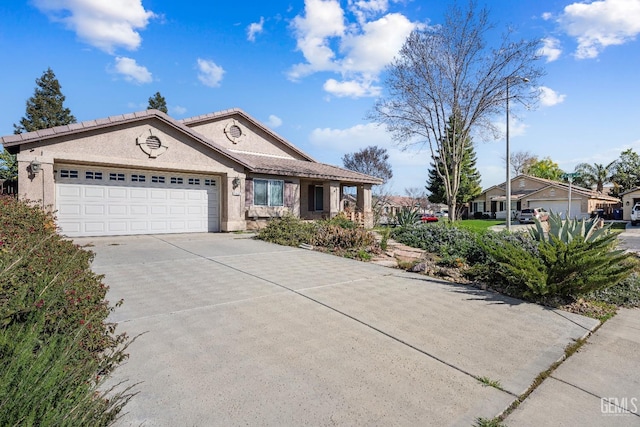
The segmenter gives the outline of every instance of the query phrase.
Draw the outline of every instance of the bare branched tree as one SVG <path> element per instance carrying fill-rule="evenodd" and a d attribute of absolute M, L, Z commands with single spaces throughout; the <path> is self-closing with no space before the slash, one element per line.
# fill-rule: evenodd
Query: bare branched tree
<path fill-rule="evenodd" d="M 388 95 L 376 103 L 369 118 L 384 124 L 395 140 L 405 148 L 415 144 L 429 144 L 432 157 L 445 156 L 450 168 L 441 167 L 442 162 L 435 162 L 438 174 L 444 181 L 450 216 L 454 211 L 460 183 L 461 165 L 465 151 L 465 143 L 474 131 L 491 130 L 495 135 L 496 131 L 492 121 L 505 110 L 508 81 L 510 97 L 529 105 L 534 104 L 539 93 L 524 85 L 525 76 L 533 89 L 544 72 L 537 62 L 540 40 L 511 41 L 513 31 L 509 28 L 498 40 L 497 46 L 487 45 L 495 28 L 490 22 L 487 9 L 476 10 L 476 4 L 473 0 L 463 9 L 457 2 L 448 8 L 443 25 L 413 30 L 396 58 L 387 68 L 386 86 Z M 447 135 L 447 119 L 455 114 L 460 120 L 455 121 L 457 128 Z"/>
<path fill-rule="evenodd" d="M 515 176 L 522 174 L 526 174 L 530 166 L 538 161 L 538 157 L 534 155 L 527 151 L 518 151 L 510 154 L 510 164 L 512 171 Z"/>
<path fill-rule="evenodd" d="M 410 187 L 404 189 L 406 195 L 410 200 L 411 206 L 418 207 L 421 212 L 427 210 L 430 204 L 426 190 L 424 188 L 416 187 Z"/>

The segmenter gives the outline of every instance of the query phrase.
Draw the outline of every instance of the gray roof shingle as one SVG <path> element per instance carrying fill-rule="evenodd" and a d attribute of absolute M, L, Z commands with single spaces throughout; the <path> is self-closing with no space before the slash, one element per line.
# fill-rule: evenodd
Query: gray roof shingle
<path fill-rule="evenodd" d="M 243 154 L 235 154 L 249 164 L 252 172 L 259 173 L 320 179 L 332 179 L 357 183 L 381 184 L 382 180 L 378 178 L 327 164 L 316 162 L 284 158 L 242 153 Z"/>
<path fill-rule="evenodd" d="M 176 128 L 205 145 L 243 166 L 251 172 L 286 176 L 290 176 L 361 183 L 381 184 L 382 180 L 374 177 L 326 164 L 316 162 L 309 156 L 239 109 L 232 109 L 219 112 L 207 114 L 184 120 L 176 120 L 157 110 L 146 110 L 137 112 L 111 116 L 106 118 L 92 120 L 36 131 L 0 137 L 0 143 L 6 148 L 16 147 L 26 143 L 45 140 L 57 137 L 76 134 L 91 130 L 105 128 L 118 124 L 133 122 L 154 117 Z M 308 160 L 300 160 L 252 154 L 241 154 L 230 151 L 191 129 L 188 125 L 204 121 L 235 114 L 239 114 Z"/>

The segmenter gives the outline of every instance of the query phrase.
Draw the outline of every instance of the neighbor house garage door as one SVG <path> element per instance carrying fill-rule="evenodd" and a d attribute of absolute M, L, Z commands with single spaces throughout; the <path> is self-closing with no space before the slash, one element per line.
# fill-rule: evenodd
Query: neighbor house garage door
<path fill-rule="evenodd" d="M 536 204 L 536 206 L 530 206 L 533 207 L 542 207 L 548 211 L 559 214 L 564 218 L 566 218 L 566 216 L 568 205 L 568 200 L 561 201 L 555 200 L 552 201 L 548 200 L 540 200 L 535 202 Z M 579 200 L 572 199 L 571 205 L 571 209 L 570 218 L 578 217 L 582 219 L 581 210 L 581 201 Z M 534 202 L 530 202 L 533 204 Z"/>
<path fill-rule="evenodd" d="M 177 233 L 219 231 L 219 179 L 214 176 L 165 172 L 67 166 L 55 165 L 56 204 L 58 224 L 63 234 L 71 237 L 143 234 Z"/>

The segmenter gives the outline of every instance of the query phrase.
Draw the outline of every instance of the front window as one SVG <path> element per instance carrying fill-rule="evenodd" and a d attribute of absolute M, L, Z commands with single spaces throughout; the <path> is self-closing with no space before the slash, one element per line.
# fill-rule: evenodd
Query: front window
<path fill-rule="evenodd" d="M 254 179 L 254 197 L 253 204 L 259 206 L 283 206 L 284 194 L 284 181 L 280 180 L 272 180 Z"/>

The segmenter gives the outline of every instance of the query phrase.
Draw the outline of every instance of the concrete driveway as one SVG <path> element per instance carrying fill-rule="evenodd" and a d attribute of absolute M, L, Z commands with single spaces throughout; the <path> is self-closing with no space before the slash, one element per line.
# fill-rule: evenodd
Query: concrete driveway
<path fill-rule="evenodd" d="M 564 348 L 596 327 L 597 321 L 494 294 L 384 267 L 300 249 L 277 246 L 234 234 L 195 234 L 75 239 L 95 252 L 94 271 L 104 274 L 111 302 L 124 298 L 124 305 L 115 312 L 112 319 L 120 323 L 119 329 L 133 336 L 144 333 L 129 349 L 131 358 L 116 371 L 113 381 L 128 379 L 140 392 L 127 406 L 119 425 L 179 426 L 234 425 L 472 425 L 477 417 L 494 418 L 530 385 L 535 376 L 562 357 Z M 478 377 L 499 381 L 503 390 L 481 384 Z"/>

